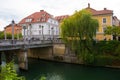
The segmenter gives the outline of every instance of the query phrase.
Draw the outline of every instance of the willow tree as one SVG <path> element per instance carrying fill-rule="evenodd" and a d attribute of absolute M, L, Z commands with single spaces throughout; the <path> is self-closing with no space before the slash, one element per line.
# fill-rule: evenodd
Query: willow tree
<path fill-rule="evenodd" d="M 86 54 L 88 54 L 89 53 L 91 55 L 90 53 L 92 53 L 92 45 L 93 39 L 96 35 L 96 31 L 98 27 L 98 21 L 95 19 L 93 19 L 91 13 L 86 10 L 83 10 L 79 11 L 78 12 L 76 11 L 73 15 L 66 19 L 61 23 L 61 36 L 68 45 L 69 43 L 69 48 L 70 46 L 72 50 L 76 52 L 75 53 L 80 57 L 82 56 L 82 58 L 85 58 Z"/>

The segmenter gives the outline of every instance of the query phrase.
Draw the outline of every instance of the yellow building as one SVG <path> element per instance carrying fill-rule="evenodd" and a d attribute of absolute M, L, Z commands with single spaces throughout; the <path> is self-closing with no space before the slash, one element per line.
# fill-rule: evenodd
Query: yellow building
<path fill-rule="evenodd" d="M 90 7 L 90 5 L 89 3 L 87 8 L 84 9 L 91 11 L 90 12 L 92 13 L 93 17 L 93 18 L 97 19 L 99 23 L 99 27 L 97 31 L 96 40 L 102 40 L 107 39 L 108 40 L 112 40 L 112 35 L 104 35 L 104 30 L 105 30 L 107 26 L 112 26 L 113 24 L 113 11 L 111 10 L 109 10 L 105 8 L 102 10 L 96 10 Z"/>

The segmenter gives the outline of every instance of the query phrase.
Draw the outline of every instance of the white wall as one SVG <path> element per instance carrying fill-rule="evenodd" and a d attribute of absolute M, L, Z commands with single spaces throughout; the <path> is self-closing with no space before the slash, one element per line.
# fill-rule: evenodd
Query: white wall
<path fill-rule="evenodd" d="M 25 31 L 26 38 L 29 38 L 36 37 L 40 38 L 40 35 L 42 38 L 42 30 L 43 32 L 44 37 L 48 36 L 59 35 L 59 25 L 58 27 L 59 24 L 57 20 L 50 18 L 49 18 L 47 22 L 43 23 L 29 23 L 32 25 L 24 24 L 21 26 L 25 25 L 27 27 Z M 24 31 L 22 28 L 22 35 L 24 35 Z M 41 27 L 39 26 L 43 26 L 43 28 Z M 30 32 L 31 30 L 31 34 Z"/>

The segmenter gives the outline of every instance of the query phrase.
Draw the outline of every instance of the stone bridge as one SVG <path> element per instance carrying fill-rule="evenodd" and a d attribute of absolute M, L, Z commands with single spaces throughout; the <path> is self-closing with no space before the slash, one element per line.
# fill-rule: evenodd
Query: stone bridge
<path fill-rule="evenodd" d="M 56 55 L 55 53 L 60 54 L 60 55 L 65 53 L 65 46 L 63 42 L 61 41 L 63 40 L 58 39 L 60 40 L 56 39 L 57 40 L 53 39 L 55 40 L 34 40 L 30 41 L 18 40 L 13 41 L 11 40 L 0 40 L 0 59 L 3 53 L 6 57 L 6 62 L 9 63 L 12 59 L 13 61 L 13 56 L 17 56 L 18 62 L 20 68 L 23 69 L 27 70 L 28 68 L 28 59 L 27 59 L 28 57 L 46 59 L 44 58 L 49 59 L 53 59 L 53 55 L 55 54 Z M 1 60 L 0 63 L 1 65 Z"/>

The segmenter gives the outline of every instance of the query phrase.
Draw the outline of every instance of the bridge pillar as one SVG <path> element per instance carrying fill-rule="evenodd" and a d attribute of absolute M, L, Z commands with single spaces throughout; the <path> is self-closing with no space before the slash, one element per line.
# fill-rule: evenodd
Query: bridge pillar
<path fill-rule="evenodd" d="M 19 68 L 24 70 L 28 70 L 28 61 L 27 54 L 29 52 L 25 49 L 23 50 L 21 50 L 18 55 Z"/>

